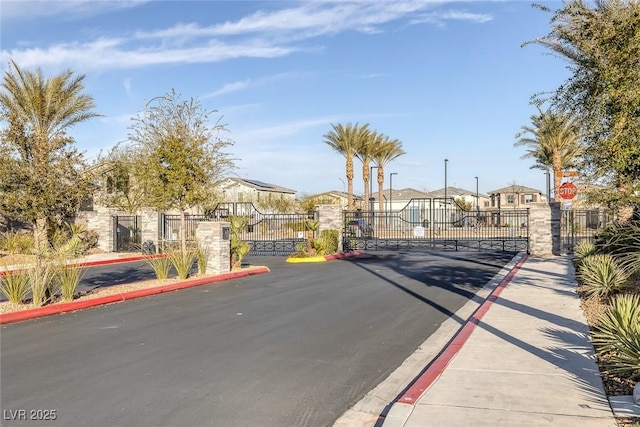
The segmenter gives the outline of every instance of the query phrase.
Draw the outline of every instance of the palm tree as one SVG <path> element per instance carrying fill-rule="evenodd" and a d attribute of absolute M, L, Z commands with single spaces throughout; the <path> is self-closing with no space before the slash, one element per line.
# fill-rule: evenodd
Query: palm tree
<path fill-rule="evenodd" d="M 401 155 L 405 154 L 405 152 L 402 148 L 402 142 L 396 139 L 390 139 L 387 135 L 377 134 L 375 143 L 376 149 L 372 157 L 373 161 L 377 166 L 378 197 L 379 203 L 379 210 L 383 212 L 384 206 L 383 197 L 384 175 L 384 166 Z"/>
<path fill-rule="evenodd" d="M 539 110 L 539 114 L 531 116 L 532 126 L 522 126 L 523 131 L 517 134 L 515 138 L 520 138 L 513 146 L 527 146 L 527 151 L 521 158 L 533 158 L 536 163 L 530 167 L 545 170 L 551 169 L 554 177 L 554 196 L 557 197 L 562 177 L 562 171 L 576 166 L 577 161 L 584 151 L 580 139 L 580 133 L 578 124 L 570 114 L 548 110 L 544 112 Z"/>
<path fill-rule="evenodd" d="M 33 223 L 36 248 L 38 253 L 46 241 L 49 220 L 58 214 L 73 211 L 73 205 L 83 196 L 83 192 L 87 187 L 76 169 L 83 164 L 81 154 L 71 146 L 74 140 L 65 133 L 70 127 L 99 115 L 91 111 L 94 107 L 93 97 L 82 93 L 84 75 L 74 76 L 70 70 L 46 79 L 39 68 L 34 72 L 20 69 L 13 60 L 5 73 L 0 94 L 0 118 L 9 124 L 4 130 L 0 147 L 5 154 L 10 153 L 4 160 L 3 169 L 11 167 L 15 174 L 24 174 L 18 192 L 10 179 L 2 183 L 10 186 L 2 189 L 14 194 L 19 209 L 13 209 L 22 219 Z"/>
<path fill-rule="evenodd" d="M 367 124 L 361 126 L 357 123 L 354 125 L 348 123 L 344 126 L 341 124 L 331 124 L 333 129 L 323 136 L 326 139 L 323 141 L 346 158 L 346 172 L 348 199 L 347 210 L 354 210 L 353 188 L 354 168 L 353 160 L 356 155 L 358 147 L 362 145 L 361 141 L 367 138 L 370 132 Z"/>
<path fill-rule="evenodd" d="M 373 159 L 377 145 L 377 134 L 373 131 L 368 131 L 367 135 L 359 140 L 359 144 L 356 150 L 355 156 L 362 162 L 362 172 L 364 188 L 364 202 L 368 204 L 371 194 L 369 194 L 369 190 L 371 177 L 370 175 L 371 171 L 370 164 Z"/>

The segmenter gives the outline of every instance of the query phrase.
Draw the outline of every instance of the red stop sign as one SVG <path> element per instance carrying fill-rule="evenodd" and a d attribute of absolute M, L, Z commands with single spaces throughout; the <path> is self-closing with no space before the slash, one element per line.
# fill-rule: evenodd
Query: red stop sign
<path fill-rule="evenodd" d="M 576 195 L 578 190 L 577 188 L 573 183 L 569 182 L 565 182 L 559 187 L 559 191 L 558 192 L 560 197 L 566 200 L 570 200 L 574 198 Z"/>

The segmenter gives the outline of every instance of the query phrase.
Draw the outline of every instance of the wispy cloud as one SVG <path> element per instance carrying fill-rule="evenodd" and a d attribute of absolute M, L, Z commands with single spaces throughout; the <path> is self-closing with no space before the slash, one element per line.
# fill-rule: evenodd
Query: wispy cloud
<path fill-rule="evenodd" d="M 123 86 L 128 96 L 129 95 L 130 95 L 132 91 L 132 82 L 131 78 L 125 78 L 123 81 Z"/>
<path fill-rule="evenodd" d="M 13 0 L 11 1 L 2 1 L 2 11 L 3 19 L 32 19 L 41 17 L 62 16 L 66 19 L 72 19 L 89 15 L 93 15 L 140 6 L 150 0 L 62 0 L 34 1 L 27 1 Z"/>
<path fill-rule="evenodd" d="M 488 14 L 471 13 L 466 11 L 448 10 L 449 11 L 427 13 L 418 15 L 410 21 L 410 24 L 434 24 L 444 26 L 447 21 L 466 21 L 476 23 L 485 23 L 490 21 L 494 18 Z"/>
<path fill-rule="evenodd" d="M 399 0 L 395 1 L 320 1 L 293 3 L 285 3 L 292 6 L 277 10 L 261 10 L 236 20 L 205 26 L 194 23 L 181 23 L 168 28 L 155 31 L 139 31 L 116 38 L 111 36 L 92 40 L 67 42 L 38 47 L 22 47 L 1 51 L 0 62 L 5 65 L 11 58 L 24 67 L 72 67 L 80 71 L 95 69 L 101 70 L 135 68 L 163 64 L 186 63 L 213 63 L 236 58 L 270 58 L 287 56 L 295 52 L 315 50 L 319 48 L 306 43 L 319 36 L 351 31 L 374 33 L 384 30 L 383 25 L 393 23 L 433 23 L 439 24 L 444 20 L 464 20 L 476 22 L 486 22 L 491 16 L 465 12 L 427 13 L 433 6 L 449 0 Z M 50 1 L 47 8 L 28 6 L 29 2 L 7 2 L 8 6 L 19 3 L 9 12 L 20 17 L 30 11 L 46 9 L 48 14 L 53 15 L 72 10 L 76 13 L 95 13 L 142 4 L 143 0 L 113 1 Z M 227 91 L 240 90 L 242 81 L 221 90 Z"/>
<path fill-rule="evenodd" d="M 303 73 L 287 72 L 285 73 L 280 73 L 255 79 L 248 79 L 227 83 L 214 91 L 203 96 L 203 99 L 210 98 L 229 93 L 240 91 L 252 87 L 265 86 L 279 80 L 291 79 L 303 76 L 310 73 Z"/>

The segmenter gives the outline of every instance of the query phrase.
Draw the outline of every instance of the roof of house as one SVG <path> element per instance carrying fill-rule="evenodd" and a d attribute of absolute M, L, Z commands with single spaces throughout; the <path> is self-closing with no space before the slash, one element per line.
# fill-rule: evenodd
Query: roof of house
<path fill-rule="evenodd" d="M 490 195 L 495 194 L 502 194 L 523 193 L 527 193 L 529 194 L 533 193 L 538 194 L 543 194 L 543 192 L 539 190 L 521 185 L 509 185 L 509 186 L 494 190 L 489 192 Z"/>
<path fill-rule="evenodd" d="M 247 187 L 255 189 L 259 191 L 273 192 L 294 194 L 297 192 L 291 189 L 273 184 L 258 180 L 245 178 L 229 178 L 229 181 L 234 182 L 232 183 L 243 185 Z M 227 188 L 231 185 L 227 186 Z"/>
<path fill-rule="evenodd" d="M 446 193 L 447 197 L 466 196 L 471 196 L 475 197 L 477 192 L 464 189 L 450 186 L 446 186 Z M 431 197 L 445 197 L 445 190 L 443 187 L 442 189 L 438 189 L 430 192 Z M 478 194 L 479 196 L 486 197 L 484 194 Z"/>
<path fill-rule="evenodd" d="M 425 192 L 411 188 L 405 188 L 403 189 L 394 189 L 392 195 L 393 200 L 399 201 L 403 200 L 407 200 L 425 198 L 429 198 L 434 197 L 429 193 Z M 390 189 L 384 189 L 383 192 L 383 199 L 390 199 Z M 375 190 L 371 196 L 377 201 L 378 192 Z"/>

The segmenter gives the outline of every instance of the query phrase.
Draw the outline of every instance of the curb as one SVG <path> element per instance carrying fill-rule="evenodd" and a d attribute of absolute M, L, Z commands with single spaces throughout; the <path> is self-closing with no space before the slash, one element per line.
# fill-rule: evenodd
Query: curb
<path fill-rule="evenodd" d="M 467 321 L 463 327 L 458 331 L 452 340 L 423 373 L 419 376 L 396 402 L 404 404 L 414 405 L 416 402 L 442 374 L 453 358 L 460 350 L 466 342 L 473 331 L 504 289 L 511 281 L 529 256 L 525 254 L 504 278 L 501 282 L 489 295 L 486 299 L 476 310 Z"/>
<path fill-rule="evenodd" d="M 174 283 L 159 286 L 151 288 L 138 290 L 91 299 L 79 301 L 74 301 L 3 314 L 0 314 L 0 325 L 38 318 L 56 314 L 60 314 L 112 303 L 130 300 L 193 287 L 205 285 L 237 278 L 247 277 L 253 275 L 271 272 L 267 266 L 260 266 L 244 271 L 238 271 L 226 273 L 211 277 L 192 279 L 188 279 Z"/>
<path fill-rule="evenodd" d="M 329 261 L 339 259 L 344 259 L 359 256 L 364 254 L 364 251 L 354 251 L 350 252 L 346 252 L 329 255 L 301 258 L 287 258 L 286 261 L 288 263 L 313 263 Z"/>
<path fill-rule="evenodd" d="M 103 260 L 82 262 L 67 264 L 72 267 L 89 267 L 122 263 L 143 261 L 147 259 L 158 258 L 166 256 L 162 254 L 157 254 L 155 255 L 144 255 L 128 257 L 123 257 Z M 12 270 L 0 270 L 0 276 L 2 276 L 12 272 L 20 271 L 23 269 L 16 269 Z"/>

